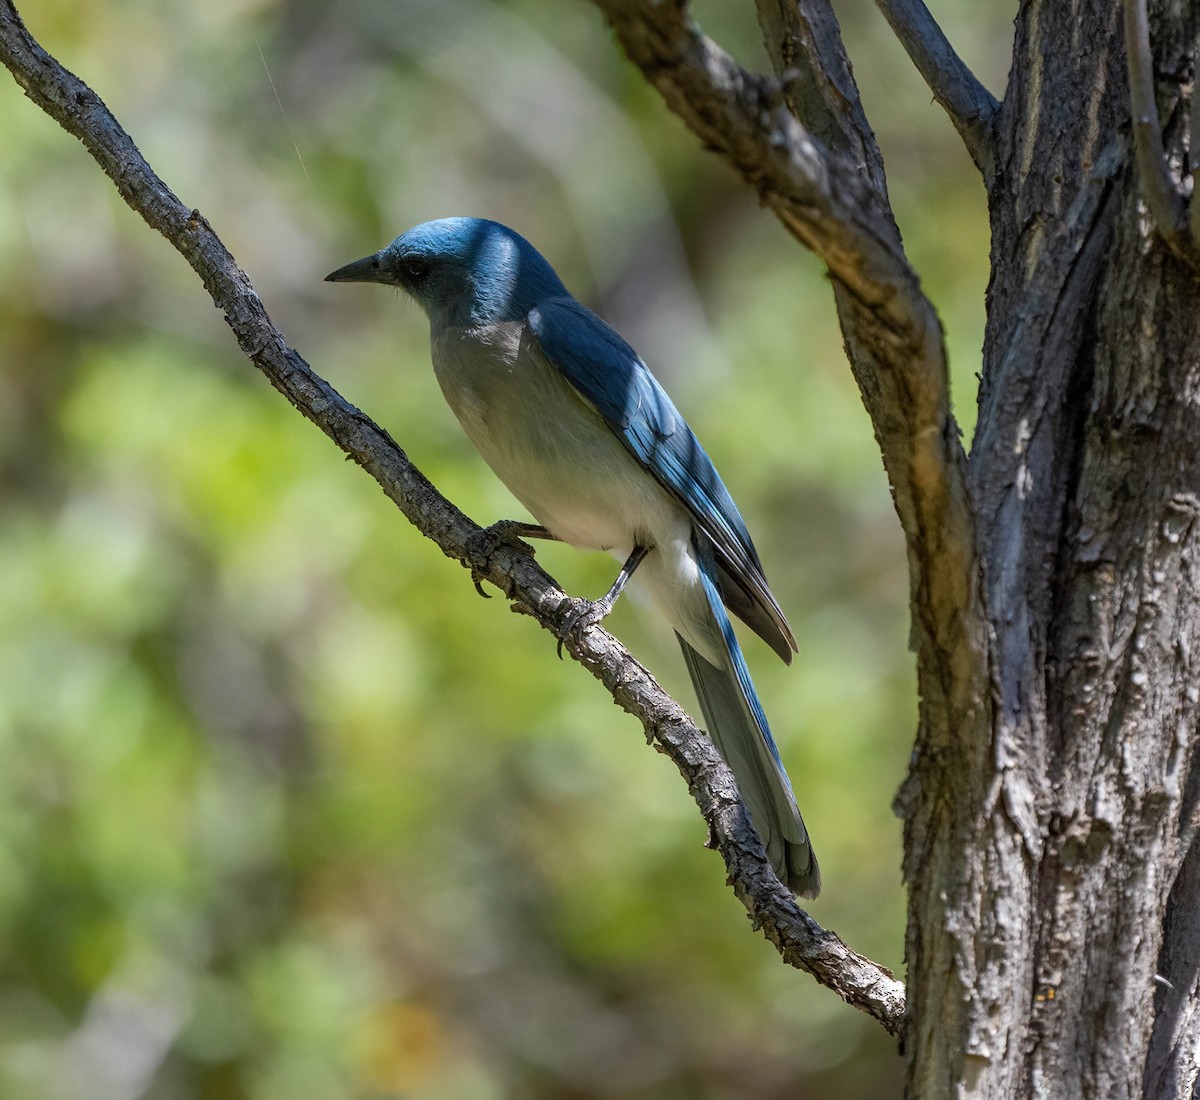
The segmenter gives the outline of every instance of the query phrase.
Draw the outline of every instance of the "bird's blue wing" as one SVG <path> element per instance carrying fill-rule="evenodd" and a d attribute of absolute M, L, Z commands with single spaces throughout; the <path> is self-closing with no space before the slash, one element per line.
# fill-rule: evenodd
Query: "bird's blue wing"
<path fill-rule="evenodd" d="M 720 541 L 735 541 L 752 564 L 760 565 L 742 517 L 706 453 L 661 386 L 635 352 L 609 325 L 574 299 L 550 299 L 529 312 L 528 323 L 544 355 L 599 412 L 637 458 L 683 502 L 704 528 L 715 527 Z"/>
<path fill-rule="evenodd" d="M 685 506 L 713 545 L 723 580 L 722 591 L 730 607 L 787 661 L 796 645 L 781 611 L 769 590 L 761 565 L 742 516 L 706 452 L 653 375 L 631 347 L 609 325 L 577 301 L 570 297 L 545 300 L 528 313 L 527 323 L 543 354 L 599 412 L 632 454 Z"/>

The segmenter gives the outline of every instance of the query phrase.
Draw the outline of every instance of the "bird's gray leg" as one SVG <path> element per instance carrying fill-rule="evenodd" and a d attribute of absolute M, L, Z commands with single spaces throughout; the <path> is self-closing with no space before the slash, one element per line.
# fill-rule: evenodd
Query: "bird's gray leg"
<path fill-rule="evenodd" d="M 506 543 L 514 545 L 523 539 L 540 539 L 557 541 L 556 537 L 544 526 L 515 520 L 500 520 L 472 536 L 468 548 L 472 561 L 486 562 L 500 545 Z M 492 598 L 483 589 L 481 585 L 483 578 L 480 565 L 471 564 L 472 582 L 476 590 L 483 598 Z"/>
<path fill-rule="evenodd" d="M 649 552 L 649 547 L 639 545 L 634 547 L 606 595 L 595 601 L 577 600 L 564 619 L 564 634 L 574 634 L 578 637 L 600 623 L 612 610 L 625 585 Z M 560 637 L 557 648 L 559 657 L 562 657 L 563 641 Z"/>

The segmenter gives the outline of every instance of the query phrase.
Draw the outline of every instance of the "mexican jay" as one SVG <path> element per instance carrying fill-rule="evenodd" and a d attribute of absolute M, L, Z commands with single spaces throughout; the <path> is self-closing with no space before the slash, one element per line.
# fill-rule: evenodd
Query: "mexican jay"
<path fill-rule="evenodd" d="M 612 552 L 624 564 L 610 592 L 575 624 L 585 630 L 608 612 L 632 572 L 676 633 L 711 736 L 734 773 L 754 824 L 780 878 L 801 896 L 818 894 L 820 874 L 799 810 L 725 608 L 737 615 L 789 664 L 795 639 L 771 591 L 742 517 L 708 456 L 672 402 L 634 350 L 606 323 L 572 297 L 548 262 L 523 237 L 497 222 L 459 216 L 417 225 L 380 251 L 331 273 L 326 280 L 376 282 L 400 287 L 422 307 L 430 320 L 432 363 L 443 394 L 475 448 L 541 526 L 509 522 L 495 526 L 497 532 L 557 539 L 576 547 Z"/>

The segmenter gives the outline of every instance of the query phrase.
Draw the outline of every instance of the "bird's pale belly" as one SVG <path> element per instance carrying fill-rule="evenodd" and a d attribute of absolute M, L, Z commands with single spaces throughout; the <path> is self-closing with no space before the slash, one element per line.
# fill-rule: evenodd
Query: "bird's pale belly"
<path fill-rule="evenodd" d="M 560 540 L 576 547 L 609 551 L 623 561 L 636 545 L 651 549 L 634 579 L 681 637 L 716 666 L 722 651 L 691 550 L 692 522 L 685 509 L 631 453 L 603 418 L 545 358 L 521 339 L 519 331 L 497 328 L 490 346 L 481 353 L 477 330 L 470 342 L 451 329 L 433 341 L 434 366 L 445 397 L 475 448 L 530 514 Z"/>
<path fill-rule="evenodd" d="M 579 420 L 569 435 L 542 421 L 538 444 L 514 448 L 498 445 L 496 433 L 468 434 L 489 464 L 533 517 L 560 540 L 576 547 L 609 551 L 623 562 L 636 545 L 651 549 L 632 582 L 656 606 L 673 628 L 713 665 L 720 665 L 721 641 L 716 634 L 691 549 L 692 526 L 689 517 L 664 488 L 643 469 L 598 417 L 595 428 L 581 431 Z M 565 447 L 575 457 L 564 461 L 559 451 Z M 509 439 L 509 432 L 500 432 L 499 439 Z"/>
<path fill-rule="evenodd" d="M 592 424 L 577 414 L 569 422 L 541 419 L 532 425 L 523 419 L 498 425 L 494 415 L 481 432 L 479 424 L 465 429 L 482 456 L 533 517 L 564 542 L 578 547 L 627 553 L 635 543 L 654 546 L 681 524 L 690 527 L 676 501 L 647 473 L 597 416 Z"/>
<path fill-rule="evenodd" d="M 540 354 L 521 342 L 516 332 L 497 339 L 489 355 L 480 355 L 476 343 L 468 353 L 452 332 L 434 342 L 434 364 L 444 395 L 472 443 L 492 469 L 536 519 L 562 541 L 583 548 L 628 552 L 635 543 L 653 546 L 691 525 L 681 506 L 631 454 L 598 413 Z"/>

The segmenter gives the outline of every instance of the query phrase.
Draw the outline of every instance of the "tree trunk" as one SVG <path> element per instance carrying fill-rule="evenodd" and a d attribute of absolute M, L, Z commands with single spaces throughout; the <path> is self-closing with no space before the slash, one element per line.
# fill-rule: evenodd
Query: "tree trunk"
<path fill-rule="evenodd" d="M 925 707 L 912 773 L 899 802 L 906 813 L 906 873 L 910 884 L 908 1096 L 1156 1098 L 1195 1095 L 1200 1056 L 1197 969 L 1200 964 L 1200 859 L 1195 850 L 1197 704 L 1200 694 L 1193 657 L 1200 643 L 1198 532 L 1200 509 L 1200 286 L 1195 269 L 1167 249 L 1147 214 L 1133 157 L 1121 2 L 1090 5 L 1023 3 L 1018 17 L 1012 74 L 997 124 L 995 170 L 989 186 L 993 260 L 977 432 L 968 464 L 988 618 L 991 694 L 953 730 L 938 726 L 942 711 Z M 1176 1 L 1150 10 L 1160 113 L 1176 186 L 1187 155 L 1188 90 L 1198 16 Z"/>

